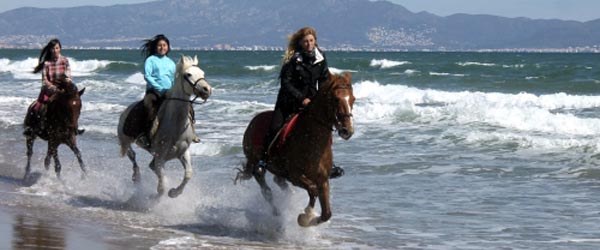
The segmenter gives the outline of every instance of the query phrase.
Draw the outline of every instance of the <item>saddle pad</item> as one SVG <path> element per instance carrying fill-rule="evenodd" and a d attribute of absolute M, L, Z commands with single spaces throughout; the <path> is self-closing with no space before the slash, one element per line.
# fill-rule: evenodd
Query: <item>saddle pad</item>
<path fill-rule="evenodd" d="M 123 130 L 124 134 L 128 136 L 136 138 L 140 135 L 145 131 L 149 130 L 149 122 L 147 122 L 147 112 L 143 105 L 143 101 L 138 101 L 130 111 L 124 123 Z"/>
<path fill-rule="evenodd" d="M 278 142 L 278 147 L 281 147 L 285 142 L 290 133 L 293 129 L 294 128 L 299 115 L 300 114 L 296 114 L 286 123 L 285 123 L 281 129 Z"/>

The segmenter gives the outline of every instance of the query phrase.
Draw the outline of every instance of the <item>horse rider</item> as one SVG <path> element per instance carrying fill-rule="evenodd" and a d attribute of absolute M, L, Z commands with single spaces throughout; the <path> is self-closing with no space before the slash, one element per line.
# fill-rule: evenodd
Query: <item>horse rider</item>
<path fill-rule="evenodd" d="M 170 89 L 173 85 L 176 66 L 173 60 L 168 57 L 168 54 L 171 50 L 169 39 L 164 34 L 159 34 L 150 39 L 147 39 L 141 47 L 142 53 L 145 57 L 144 68 L 144 78 L 146 82 L 146 92 L 143 100 L 144 106 L 147 112 L 147 122 L 152 123 L 151 130 L 156 128 L 155 119 L 160 105 L 164 99 L 166 91 Z M 150 131 L 146 131 L 137 139 L 147 146 L 150 146 L 150 135 L 154 133 Z M 194 127 L 194 117 L 193 108 L 191 108 L 190 113 L 192 124 L 192 129 L 194 132 L 194 137 L 193 142 L 196 143 L 200 142 L 200 138 L 197 137 Z"/>
<path fill-rule="evenodd" d="M 65 81 L 70 84 L 72 84 L 70 67 L 68 58 L 61 55 L 61 51 L 62 47 L 61 42 L 55 38 L 49 41 L 45 47 L 41 51 L 38 62 L 38 65 L 34 68 L 33 73 L 42 72 L 42 86 L 36 102 L 31 110 L 32 114 L 27 115 L 24 123 L 25 127 L 24 135 L 30 136 L 33 135 L 33 128 L 38 124 L 41 128 L 45 125 L 43 121 L 46 114 L 46 107 L 52 96 L 54 94 L 59 90 L 57 86 L 59 81 Z M 85 130 L 81 129 L 77 129 L 77 134 L 82 134 Z"/>
<path fill-rule="evenodd" d="M 269 146 L 277 133 L 287 119 L 299 112 L 309 104 L 316 94 L 319 88 L 329 77 L 329 71 L 326 58 L 324 54 L 318 47 L 316 30 L 311 27 L 303 27 L 289 37 L 288 45 L 283 58 L 283 64 L 280 73 L 280 86 L 270 126 L 265 136 L 263 147 L 263 154 L 254 171 L 264 171 L 267 165 L 269 153 Z M 330 176 L 333 178 L 343 175 L 343 169 L 334 165 Z"/>

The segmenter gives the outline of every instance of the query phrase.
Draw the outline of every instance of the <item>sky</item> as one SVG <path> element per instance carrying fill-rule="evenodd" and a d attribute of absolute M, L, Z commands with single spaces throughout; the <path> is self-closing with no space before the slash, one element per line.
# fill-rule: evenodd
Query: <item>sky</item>
<path fill-rule="evenodd" d="M 554 19 L 584 21 L 588 21 L 600 18 L 600 0 L 388 0 L 389 1 L 401 5 L 414 12 L 426 11 L 441 16 L 446 16 L 457 13 L 476 14 L 486 14 L 507 17 L 526 17 L 534 19 Z M 13 9 L 21 7 L 34 7 L 43 8 L 83 6 L 85 5 L 106 6 L 118 4 L 128 4 L 144 2 L 148 2 L 152 0 L 36 0 L 0 0 L 0 13 Z"/>

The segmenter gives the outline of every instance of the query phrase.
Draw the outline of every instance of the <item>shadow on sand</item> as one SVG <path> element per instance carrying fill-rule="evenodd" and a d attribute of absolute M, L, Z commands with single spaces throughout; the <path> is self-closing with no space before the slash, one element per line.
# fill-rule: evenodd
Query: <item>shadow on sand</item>
<path fill-rule="evenodd" d="M 189 232 L 194 234 L 217 237 L 227 237 L 241 239 L 249 241 L 262 242 L 271 242 L 276 241 L 282 237 L 285 233 L 285 226 L 283 225 L 281 217 L 244 209 L 228 208 L 213 208 L 201 212 L 208 218 L 201 219 L 206 222 L 172 225 L 167 227 L 172 229 Z M 239 220 L 230 218 L 237 218 L 242 216 Z M 216 217 L 215 216 L 222 217 L 222 220 Z"/>
<path fill-rule="evenodd" d="M 26 187 L 30 187 L 34 185 L 34 184 L 38 182 L 42 175 L 42 173 L 38 172 L 33 172 L 25 179 L 12 177 L 10 176 L 0 176 L 0 182 L 1 182 L 8 185 Z"/>
<path fill-rule="evenodd" d="M 68 203 L 76 207 L 96 207 L 103 208 L 111 210 L 130 211 L 135 212 L 146 212 L 151 211 L 154 206 L 159 203 L 161 197 L 155 194 L 151 195 L 138 190 L 127 200 L 125 201 L 119 201 L 104 199 L 96 197 L 88 196 L 76 196 L 70 199 Z"/>

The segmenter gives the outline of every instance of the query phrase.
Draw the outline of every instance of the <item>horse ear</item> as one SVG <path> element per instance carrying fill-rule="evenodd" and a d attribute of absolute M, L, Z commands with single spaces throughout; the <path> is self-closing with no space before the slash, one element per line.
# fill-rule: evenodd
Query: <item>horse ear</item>
<path fill-rule="evenodd" d="M 83 89 L 79 91 L 79 96 L 82 96 L 84 93 L 86 88 L 84 87 Z"/>
<path fill-rule="evenodd" d="M 198 65 L 199 63 L 197 55 L 194 55 L 193 62 L 194 65 Z"/>
<path fill-rule="evenodd" d="M 183 64 L 185 59 L 185 55 L 181 54 L 180 60 L 179 60 L 178 64 Z"/>
<path fill-rule="evenodd" d="M 349 82 L 351 81 L 351 73 L 349 72 L 345 72 L 344 74 L 344 78 Z"/>

